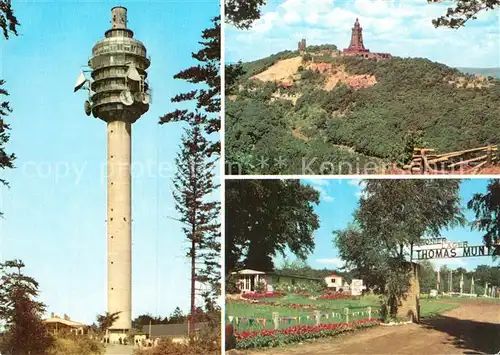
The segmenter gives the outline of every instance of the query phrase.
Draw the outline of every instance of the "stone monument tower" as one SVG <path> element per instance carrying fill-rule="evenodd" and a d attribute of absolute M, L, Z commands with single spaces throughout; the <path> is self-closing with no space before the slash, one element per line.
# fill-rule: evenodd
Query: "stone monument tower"
<path fill-rule="evenodd" d="M 363 29 L 362 29 L 358 18 L 357 18 L 353 28 L 352 27 L 352 32 L 350 45 L 346 50 L 345 48 L 344 52 L 359 53 L 366 52 L 370 52 L 364 47 L 363 38 Z"/>
<path fill-rule="evenodd" d="M 132 124 L 148 111 L 150 99 L 149 85 L 146 80 L 147 76 L 146 70 L 150 65 L 150 60 L 146 54 L 146 49 L 143 43 L 133 38 L 133 32 L 127 28 L 127 9 L 119 6 L 111 9 L 111 28 L 105 32 L 105 37 L 94 45 L 89 63 L 91 70 L 91 78 L 88 82 L 89 98 L 85 103 L 85 112 L 106 122 L 107 130 L 107 289 L 107 307 L 109 313 L 119 312 L 118 318 L 109 330 L 109 341 L 114 342 L 124 337 L 131 328 L 131 306 L 132 302 L 131 287 L 131 266 L 131 175 L 130 171 L 131 161 L 131 134 Z M 80 80 L 74 90 L 84 86 L 84 80 Z"/>

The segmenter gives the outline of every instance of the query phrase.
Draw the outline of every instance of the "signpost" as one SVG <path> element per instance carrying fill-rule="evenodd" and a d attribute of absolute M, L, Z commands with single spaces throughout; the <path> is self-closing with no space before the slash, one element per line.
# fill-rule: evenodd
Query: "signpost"
<path fill-rule="evenodd" d="M 469 245 L 468 242 L 452 242 L 443 237 L 437 238 L 425 238 L 412 245 L 409 255 L 411 260 L 423 260 L 452 258 L 475 257 L 500 255 L 500 244 L 494 245 L 490 247 L 483 245 Z M 448 293 L 453 294 L 453 275 L 451 269 L 448 276 Z M 496 291 L 491 284 L 489 288 L 487 282 L 484 288 L 484 296 L 491 294 L 496 294 Z M 441 279 L 440 271 L 438 268 L 437 275 L 437 291 L 439 294 Z M 464 277 L 462 273 L 460 281 L 460 295 L 463 295 Z M 470 295 L 474 294 L 475 282 L 472 276 L 470 291 Z M 443 275 L 444 290 L 446 288 L 446 275 Z"/>
<path fill-rule="evenodd" d="M 414 249 L 413 252 L 417 255 L 412 255 L 412 259 L 417 260 L 439 259 L 448 258 L 473 257 L 484 256 L 493 256 L 495 249 L 499 246 L 488 247 L 484 245 L 476 246 L 470 246 L 465 242 L 463 243 L 455 243 L 447 244 L 450 246 L 437 248 L 427 249 Z"/>
<path fill-rule="evenodd" d="M 362 292 L 365 288 L 365 286 L 363 286 L 363 280 L 361 279 L 352 279 L 351 286 L 351 295 L 356 296 L 358 296 L 362 294 Z"/>

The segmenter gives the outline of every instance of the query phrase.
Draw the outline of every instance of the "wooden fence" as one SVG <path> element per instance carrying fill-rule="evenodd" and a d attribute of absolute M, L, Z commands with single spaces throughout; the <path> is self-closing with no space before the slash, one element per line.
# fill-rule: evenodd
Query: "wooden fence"
<path fill-rule="evenodd" d="M 408 170 L 412 174 L 452 173 L 461 171 L 470 174 L 476 173 L 482 168 L 497 164 L 498 160 L 497 152 L 499 146 L 493 145 L 483 147 L 447 153 L 441 154 L 434 154 L 435 149 L 419 148 L 415 148 L 411 162 L 404 166 L 404 170 Z"/>
<path fill-rule="evenodd" d="M 376 319 L 380 314 L 380 310 L 370 307 L 353 309 L 345 308 L 341 310 L 330 310 L 329 312 L 321 311 L 315 311 L 299 316 L 286 316 L 282 315 L 277 312 L 272 312 L 271 317 L 267 316 L 244 317 L 228 315 L 228 320 L 235 328 L 248 330 L 269 329 L 275 329 L 286 328 L 295 325 L 314 325 L 336 323 L 347 323 L 363 319 Z"/>

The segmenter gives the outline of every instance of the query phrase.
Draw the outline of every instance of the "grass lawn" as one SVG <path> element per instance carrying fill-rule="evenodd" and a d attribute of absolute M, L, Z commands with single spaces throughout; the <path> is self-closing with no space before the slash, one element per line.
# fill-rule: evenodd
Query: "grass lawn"
<path fill-rule="evenodd" d="M 439 300 L 431 299 L 421 299 L 420 304 L 420 313 L 421 317 L 429 317 L 437 315 L 445 312 L 452 309 L 459 307 L 459 304 L 453 302 L 453 300 L 447 300 L 437 299 Z"/>
<path fill-rule="evenodd" d="M 280 323 L 280 328 L 286 328 L 292 325 L 302 324 L 312 325 L 316 323 L 315 319 L 308 319 L 308 317 L 314 315 L 314 310 L 295 308 L 291 308 L 286 305 L 295 304 L 299 304 L 312 305 L 323 314 L 329 314 L 329 318 L 323 317 L 320 323 L 332 323 L 345 322 L 345 308 L 349 308 L 349 316 L 350 320 L 368 319 L 368 307 L 372 307 L 372 318 L 377 318 L 380 305 L 378 296 L 363 296 L 356 300 L 315 300 L 302 296 L 294 295 L 290 295 L 285 297 L 264 299 L 260 302 L 276 302 L 280 305 L 269 305 L 257 303 L 251 304 L 239 302 L 227 301 L 226 306 L 226 320 L 229 316 L 240 318 L 240 322 L 235 326 L 238 331 L 249 330 L 274 329 L 272 318 L 273 312 L 278 312 L 280 318 L 302 317 L 300 322 L 296 319 L 287 321 Z M 421 317 L 428 317 L 437 315 L 457 307 L 463 302 L 499 302 L 499 300 L 490 299 L 449 298 L 429 299 L 420 299 L 421 313 Z M 256 319 L 266 319 L 265 325 L 256 321 Z M 241 322 L 241 318 L 245 318 L 244 322 Z"/>
<path fill-rule="evenodd" d="M 500 302 L 500 298 L 496 298 L 474 297 L 444 297 L 440 296 L 438 300 L 443 302 L 458 303 L 476 303 L 483 304 L 481 303 L 490 304 L 499 304 Z M 429 296 L 426 295 L 422 297 L 421 298 L 425 298 Z M 430 298 L 428 299 L 432 299 L 434 298 Z"/>

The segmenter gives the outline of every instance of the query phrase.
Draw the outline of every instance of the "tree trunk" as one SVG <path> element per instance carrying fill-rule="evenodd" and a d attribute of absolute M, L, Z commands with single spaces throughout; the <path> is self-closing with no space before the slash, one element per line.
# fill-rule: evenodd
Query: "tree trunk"
<path fill-rule="evenodd" d="M 191 301 L 190 299 L 191 305 L 190 304 L 191 313 L 189 319 L 189 337 L 194 337 L 195 331 L 195 291 L 196 269 L 196 254 L 195 229 L 194 225 L 192 229 L 191 252 Z"/>

